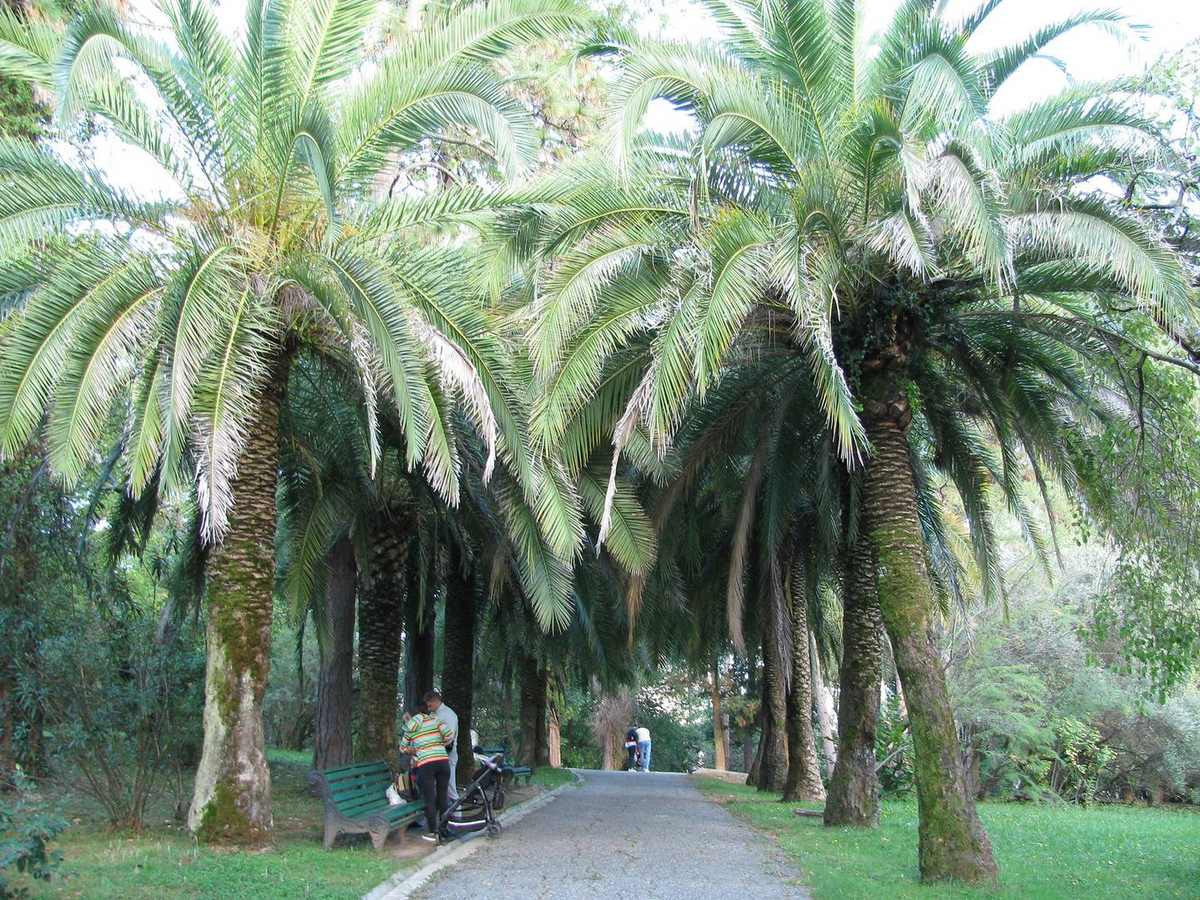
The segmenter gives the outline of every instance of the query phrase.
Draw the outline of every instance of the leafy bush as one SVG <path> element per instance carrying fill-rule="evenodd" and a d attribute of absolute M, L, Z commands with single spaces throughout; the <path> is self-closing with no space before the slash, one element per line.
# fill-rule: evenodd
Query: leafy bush
<path fill-rule="evenodd" d="M 0 900 L 24 897 L 30 892 L 18 881 L 30 879 L 48 881 L 61 862 L 61 854 L 49 848 L 50 843 L 67 827 L 67 820 L 60 815 L 38 794 L 34 783 L 18 771 L 11 786 L 14 802 L 0 802 Z"/>

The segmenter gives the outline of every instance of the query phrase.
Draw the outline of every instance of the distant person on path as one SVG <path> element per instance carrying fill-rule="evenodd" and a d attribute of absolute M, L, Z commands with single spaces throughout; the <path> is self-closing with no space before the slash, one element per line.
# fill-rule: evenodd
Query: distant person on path
<path fill-rule="evenodd" d="M 446 747 L 454 738 L 442 721 L 425 710 L 424 703 L 414 708 L 400 740 L 400 751 L 411 755 L 416 769 L 418 787 L 424 799 L 426 810 L 426 831 L 421 837 L 435 843 L 438 837 L 437 829 L 440 815 L 449 807 L 448 788 L 450 777 L 450 762 Z"/>
<path fill-rule="evenodd" d="M 638 755 L 637 728 L 635 724 L 629 728 L 626 735 L 625 746 L 628 756 L 628 771 L 635 771 L 638 767 Z"/>
<path fill-rule="evenodd" d="M 650 731 L 643 726 L 636 726 L 636 733 L 638 752 L 641 763 L 641 770 L 645 772 L 650 772 L 651 753 L 652 745 Z"/>
<path fill-rule="evenodd" d="M 443 723 L 452 736 L 452 742 L 448 747 L 450 774 L 448 790 L 448 795 L 451 803 L 459 798 L 456 786 L 456 774 L 459 757 L 458 739 L 459 723 L 457 714 L 447 705 L 443 702 L 440 693 L 436 690 L 431 690 L 425 696 L 425 702 L 429 712 Z"/>

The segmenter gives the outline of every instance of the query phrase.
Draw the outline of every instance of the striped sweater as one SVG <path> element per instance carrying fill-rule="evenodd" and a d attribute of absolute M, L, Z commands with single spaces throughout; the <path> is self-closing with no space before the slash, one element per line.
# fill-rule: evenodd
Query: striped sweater
<path fill-rule="evenodd" d="M 419 767 L 427 763 L 450 758 L 445 747 L 454 737 L 443 723 L 431 714 L 419 713 L 411 718 L 405 727 L 400 742 L 401 752 L 415 751 L 414 765 Z"/>

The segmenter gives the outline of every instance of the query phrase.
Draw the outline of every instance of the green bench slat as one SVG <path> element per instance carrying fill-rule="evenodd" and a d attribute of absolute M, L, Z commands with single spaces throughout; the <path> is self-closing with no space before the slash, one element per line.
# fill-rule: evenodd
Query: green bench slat
<path fill-rule="evenodd" d="M 370 763 L 362 763 L 322 770 L 328 781 L 335 781 L 348 775 L 375 772 L 386 772 L 391 771 L 385 761 Z"/>
<path fill-rule="evenodd" d="M 394 823 L 403 818 L 415 818 L 424 814 L 425 808 L 423 801 L 411 801 L 400 805 L 394 806 L 389 805 L 383 813 L 389 820 Z"/>
<path fill-rule="evenodd" d="M 390 782 L 391 775 L 388 769 L 380 772 L 357 776 L 339 781 L 329 783 L 330 789 L 335 794 L 358 787 L 373 784 L 386 784 Z"/>
<path fill-rule="evenodd" d="M 371 784 L 367 784 L 344 792 L 338 791 L 333 793 L 333 798 L 339 806 L 344 802 L 348 803 L 364 796 L 373 796 L 377 797 L 385 794 L 390 781 L 382 780 Z"/>
<path fill-rule="evenodd" d="M 337 804 L 338 811 L 347 818 L 354 819 L 361 818 L 388 804 L 385 796 L 381 793 L 375 796 L 363 797 L 353 803 L 344 806 Z"/>

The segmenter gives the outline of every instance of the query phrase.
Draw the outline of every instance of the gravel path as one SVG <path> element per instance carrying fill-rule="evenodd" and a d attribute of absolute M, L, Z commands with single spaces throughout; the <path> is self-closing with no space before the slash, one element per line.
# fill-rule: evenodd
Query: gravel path
<path fill-rule="evenodd" d="M 536 900 L 633 897 L 642 900 L 723 900 L 738 896 L 758 900 L 803 900 L 809 896 L 777 849 L 719 805 L 708 801 L 680 774 L 588 771 L 583 786 L 564 791 L 556 800 L 506 829 L 504 834 L 440 876 L 416 896 L 430 900 Z"/>

